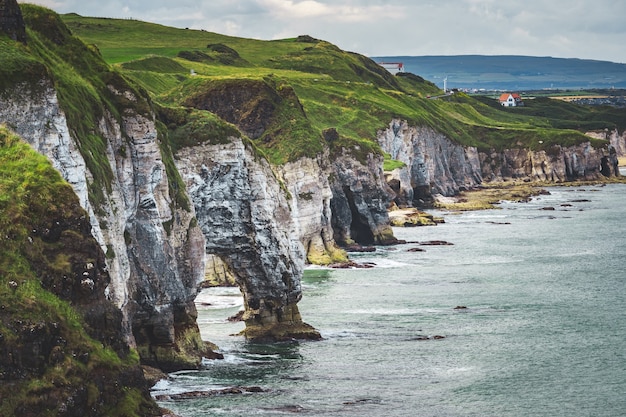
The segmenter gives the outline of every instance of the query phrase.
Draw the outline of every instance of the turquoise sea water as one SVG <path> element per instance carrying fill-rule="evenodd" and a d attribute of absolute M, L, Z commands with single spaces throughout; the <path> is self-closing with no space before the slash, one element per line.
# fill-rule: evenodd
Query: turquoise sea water
<path fill-rule="evenodd" d="M 605 417 L 626 416 L 626 185 L 549 188 L 551 194 L 539 197 L 528 203 L 502 203 L 501 209 L 458 214 L 440 213 L 447 223 L 433 227 L 393 229 L 397 237 L 409 241 L 446 240 L 452 246 L 421 246 L 425 252 L 408 252 L 416 243 L 380 248 L 374 253 L 353 255 L 353 260 L 377 263 L 374 269 L 331 270 L 310 268 L 304 275 L 304 296 L 299 305 L 303 318 L 322 333 L 324 341 L 262 345 L 246 343 L 241 337 L 230 336 L 244 325 L 224 320 L 237 312 L 242 302 L 237 289 L 219 289 L 202 292 L 198 302 L 211 302 L 211 306 L 199 305 L 202 336 L 220 345 L 226 359 L 208 362 L 202 371 L 176 373 L 153 388 L 154 395 L 235 386 L 260 386 L 265 392 L 236 395 L 220 395 L 194 400 L 160 402 L 183 417 L 216 416 L 277 416 L 297 414 L 316 416 L 461 416 L 526 417 L 530 416 Z"/>

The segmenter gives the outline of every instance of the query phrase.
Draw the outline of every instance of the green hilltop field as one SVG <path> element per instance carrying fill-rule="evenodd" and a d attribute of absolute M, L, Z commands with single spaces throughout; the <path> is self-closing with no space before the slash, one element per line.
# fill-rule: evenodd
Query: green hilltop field
<path fill-rule="evenodd" d="M 535 149 L 574 144 L 589 140 L 582 131 L 621 128 L 626 126 L 624 113 L 610 108 L 590 108 L 546 99 L 528 100 L 525 108 L 502 109 L 491 99 L 478 100 L 463 94 L 445 96 L 438 87 L 416 75 L 393 76 L 367 57 L 342 50 L 329 43 L 306 36 L 284 40 L 264 41 L 232 37 L 204 31 L 172 28 L 141 21 L 82 17 L 75 14 L 62 15 L 62 20 L 76 36 L 99 51 L 104 60 L 150 93 L 152 100 L 164 109 L 164 113 L 181 113 L 180 107 L 200 109 L 208 93 L 231 95 L 236 89 L 254 91 L 259 95 L 241 102 L 242 112 L 254 112 L 262 100 L 273 101 L 274 110 L 261 135 L 252 139 L 276 163 L 281 163 L 322 150 L 321 132 L 329 128 L 336 128 L 341 138 L 332 144 L 358 152 L 369 151 L 380 152 L 375 140 L 376 132 L 396 116 L 414 124 L 429 126 L 463 145 L 500 149 L 520 145 Z M 204 123 L 217 124 L 215 120 L 202 120 L 213 116 L 187 111 L 184 120 L 174 118 L 185 125 L 192 117 L 195 125 L 186 129 L 199 132 Z"/>
<path fill-rule="evenodd" d="M 296 38 L 268 41 L 237 38 L 199 30 L 180 29 L 134 20 L 83 17 L 75 14 L 59 15 L 42 7 L 23 4 L 29 39 L 27 47 L 0 37 L 0 90 L 24 80 L 35 80 L 50 73 L 76 136 L 93 155 L 98 155 L 99 141 L 90 139 L 96 118 L 107 108 L 115 113 L 130 105 L 145 113 L 149 107 L 155 110 L 172 150 L 192 143 L 220 140 L 240 130 L 273 163 L 278 164 L 321 152 L 327 144 L 333 153 L 345 149 L 359 156 L 370 152 L 382 153 L 375 139 L 378 131 L 387 127 L 392 118 L 401 118 L 414 125 L 428 126 L 461 144 L 475 146 L 482 150 L 516 147 L 547 149 L 554 145 L 570 145 L 591 140 L 582 132 L 626 127 L 625 112 L 607 107 L 586 107 L 549 99 L 527 100 L 524 108 L 502 108 L 491 98 L 471 97 L 461 93 L 446 95 L 434 84 L 410 73 L 394 76 L 367 57 L 342 50 L 327 42 L 304 35 Z M 146 91 L 150 102 L 122 103 L 107 90 L 107 84 Z M 106 188 L 107 164 L 94 158 L 91 168 L 101 180 L 93 190 Z M 337 131 L 332 142 L 324 141 L 323 131 L 333 128 Z"/>

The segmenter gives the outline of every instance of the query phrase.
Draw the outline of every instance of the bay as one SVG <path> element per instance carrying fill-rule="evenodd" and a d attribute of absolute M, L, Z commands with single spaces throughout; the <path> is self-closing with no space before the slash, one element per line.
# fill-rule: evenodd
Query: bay
<path fill-rule="evenodd" d="M 395 236 L 413 243 L 440 239 L 454 244 L 447 246 L 421 246 L 416 243 L 377 248 L 377 252 L 352 255 L 353 260 L 377 264 L 373 269 L 334 270 L 319 268 L 306 269 L 303 281 L 303 298 L 299 305 L 304 320 L 321 331 L 324 340 L 317 342 L 294 342 L 270 345 L 249 343 L 236 334 L 244 325 L 225 320 L 242 308 L 238 288 L 203 290 L 198 299 L 199 323 L 204 338 L 218 344 L 226 359 L 206 362 L 203 370 L 176 372 L 153 388 L 153 395 L 212 390 L 234 386 L 258 386 L 265 391 L 235 395 L 223 394 L 185 401 L 163 401 L 159 404 L 185 417 L 208 416 L 290 415 L 295 413 L 316 416 L 589 416 L 610 417 L 626 415 L 626 326 L 623 321 L 626 309 L 626 240 L 624 224 L 626 185 L 556 187 L 527 203 L 503 202 L 498 210 L 460 213 L 437 212 L 447 223 L 432 227 L 394 229 Z M 424 252 L 408 252 L 418 246 Z"/>

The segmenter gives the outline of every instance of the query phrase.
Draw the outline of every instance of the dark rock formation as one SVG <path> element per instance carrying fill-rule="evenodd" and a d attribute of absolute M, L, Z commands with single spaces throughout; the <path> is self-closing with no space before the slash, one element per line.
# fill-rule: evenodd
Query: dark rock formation
<path fill-rule="evenodd" d="M 262 136 L 272 121 L 272 116 L 285 98 L 274 88 L 264 81 L 250 80 L 225 80 L 206 83 L 200 92 L 186 100 L 184 105 L 202 110 L 211 111 L 225 120 L 235 125 L 246 135 L 252 139 L 256 139 Z M 295 100 L 296 105 L 300 106 L 299 102 Z"/>
<path fill-rule="evenodd" d="M 12 40 L 26 43 L 26 33 L 25 26 L 21 11 L 16 0 L 0 0 L 0 32 L 6 33 Z"/>
<path fill-rule="evenodd" d="M 418 242 L 419 245 L 426 246 L 450 246 L 454 245 L 453 243 L 445 241 L 437 240 L 430 240 L 432 241 L 428 241 Z"/>
<path fill-rule="evenodd" d="M 194 399 L 225 395 L 259 393 L 267 392 L 268 391 L 258 386 L 235 386 L 225 388 L 202 391 L 193 391 L 176 394 L 168 394 L 160 395 L 155 398 L 159 401 L 176 401 Z"/>
<path fill-rule="evenodd" d="M 362 245 L 382 245 L 393 244 L 397 242 L 390 227 L 387 208 L 393 198 L 393 192 L 385 183 L 382 168 L 382 157 L 378 157 L 371 154 L 367 156 L 367 160 L 361 162 L 346 152 L 335 156 L 333 162 L 334 179 L 331 183 L 333 198 L 331 202 L 333 228 L 335 241 L 341 246 L 349 246 L 355 243 Z"/>
<path fill-rule="evenodd" d="M 424 252 L 425 250 L 421 248 L 411 248 L 406 251 L 410 252 Z"/>

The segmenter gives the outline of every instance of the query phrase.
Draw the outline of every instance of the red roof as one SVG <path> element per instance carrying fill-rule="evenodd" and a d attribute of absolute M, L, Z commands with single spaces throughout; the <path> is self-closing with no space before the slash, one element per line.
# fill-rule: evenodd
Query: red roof
<path fill-rule="evenodd" d="M 513 97 L 515 101 L 521 101 L 521 97 L 519 94 L 515 93 L 503 93 L 499 98 L 499 100 L 500 102 L 507 101 L 509 97 L 509 95 Z"/>

